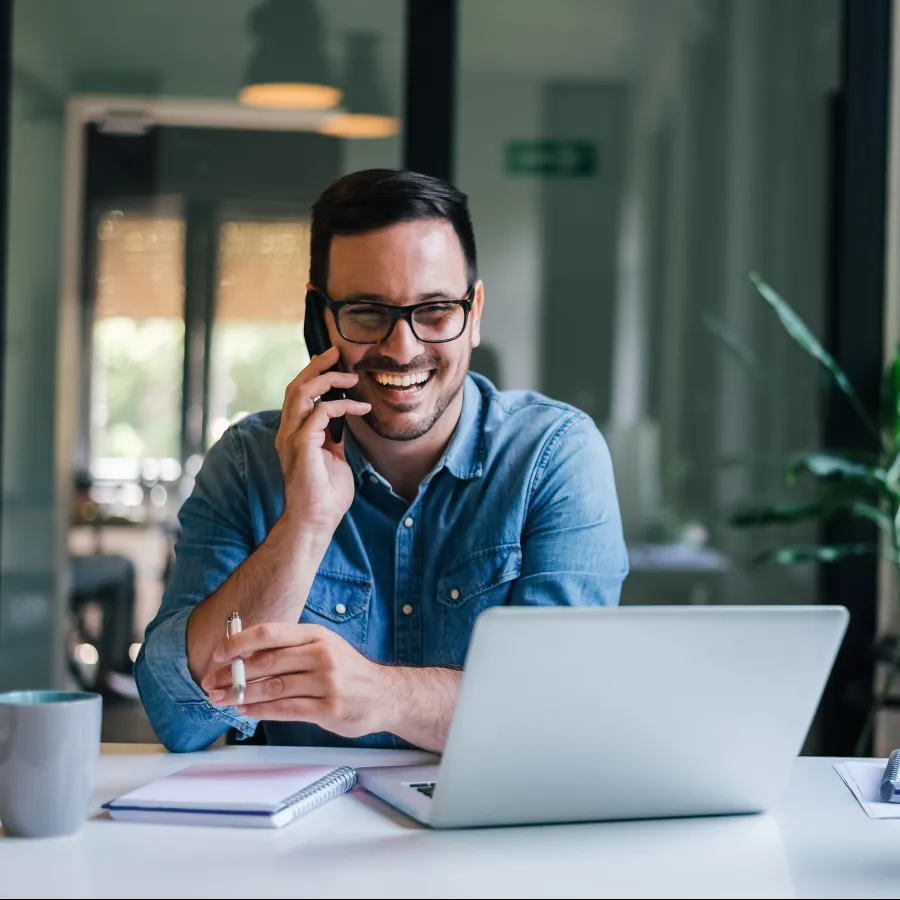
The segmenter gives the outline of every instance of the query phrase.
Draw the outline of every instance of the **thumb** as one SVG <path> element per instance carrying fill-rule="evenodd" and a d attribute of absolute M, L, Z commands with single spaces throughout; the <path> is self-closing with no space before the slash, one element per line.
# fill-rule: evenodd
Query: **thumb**
<path fill-rule="evenodd" d="M 330 433 L 326 431 L 325 441 L 324 439 L 323 449 L 328 452 L 337 459 L 342 461 L 346 461 L 343 439 L 340 443 L 335 443 L 331 437 Z"/>

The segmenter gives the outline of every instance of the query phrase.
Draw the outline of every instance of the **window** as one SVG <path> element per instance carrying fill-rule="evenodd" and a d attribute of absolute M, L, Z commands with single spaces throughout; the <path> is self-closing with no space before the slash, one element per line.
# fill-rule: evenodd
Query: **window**
<path fill-rule="evenodd" d="M 207 447 L 216 441 L 230 424 L 252 412 L 281 408 L 286 386 L 309 361 L 303 335 L 302 316 L 309 262 L 309 222 L 296 220 L 262 221 L 230 219 L 220 225 L 218 237 L 218 272 L 210 365 L 208 425 L 206 440 Z"/>
<path fill-rule="evenodd" d="M 110 209 L 99 215 L 96 238 L 96 303 L 93 316 L 90 415 L 91 471 L 95 480 L 134 481 L 143 467 L 172 469 L 178 465 L 181 435 L 181 402 L 184 347 L 184 226 L 180 217 Z"/>

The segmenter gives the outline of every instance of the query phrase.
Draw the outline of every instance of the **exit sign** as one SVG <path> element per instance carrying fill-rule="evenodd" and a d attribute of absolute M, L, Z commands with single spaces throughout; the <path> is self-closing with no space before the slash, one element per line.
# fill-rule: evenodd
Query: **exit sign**
<path fill-rule="evenodd" d="M 506 171 L 508 175 L 575 178 L 582 177 L 589 177 L 595 174 L 597 169 L 597 148 L 593 142 L 582 140 L 540 140 L 534 141 L 514 140 L 508 142 L 506 148 Z"/>

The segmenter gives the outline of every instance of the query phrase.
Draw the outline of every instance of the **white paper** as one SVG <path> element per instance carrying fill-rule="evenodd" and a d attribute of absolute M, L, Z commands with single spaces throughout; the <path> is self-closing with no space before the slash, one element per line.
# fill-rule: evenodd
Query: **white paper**
<path fill-rule="evenodd" d="M 880 795 L 881 780 L 887 764 L 887 759 L 875 762 L 851 760 L 835 764 L 834 768 L 851 791 L 867 814 L 872 818 L 900 818 L 900 803 L 890 803 L 882 801 Z"/>
<path fill-rule="evenodd" d="M 286 798 L 332 772 L 334 766 L 250 764 L 238 765 L 224 763 L 192 765 L 116 799 L 114 806 L 134 806 L 149 809 L 164 807 L 192 810 L 202 809 L 228 811 L 272 811 L 278 808 Z"/>

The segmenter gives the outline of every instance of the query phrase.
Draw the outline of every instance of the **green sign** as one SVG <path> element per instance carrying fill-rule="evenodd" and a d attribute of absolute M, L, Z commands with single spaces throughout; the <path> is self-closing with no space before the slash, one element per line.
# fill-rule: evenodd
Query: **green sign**
<path fill-rule="evenodd" d="M 597 147 L 593 142 L 584 140 L 540 140 L 536 141 L 514 140 L 508 142 L 506 148 L 506 172 L 510 175 L 575 178 L 593 176 L 597 169 Z"/>

